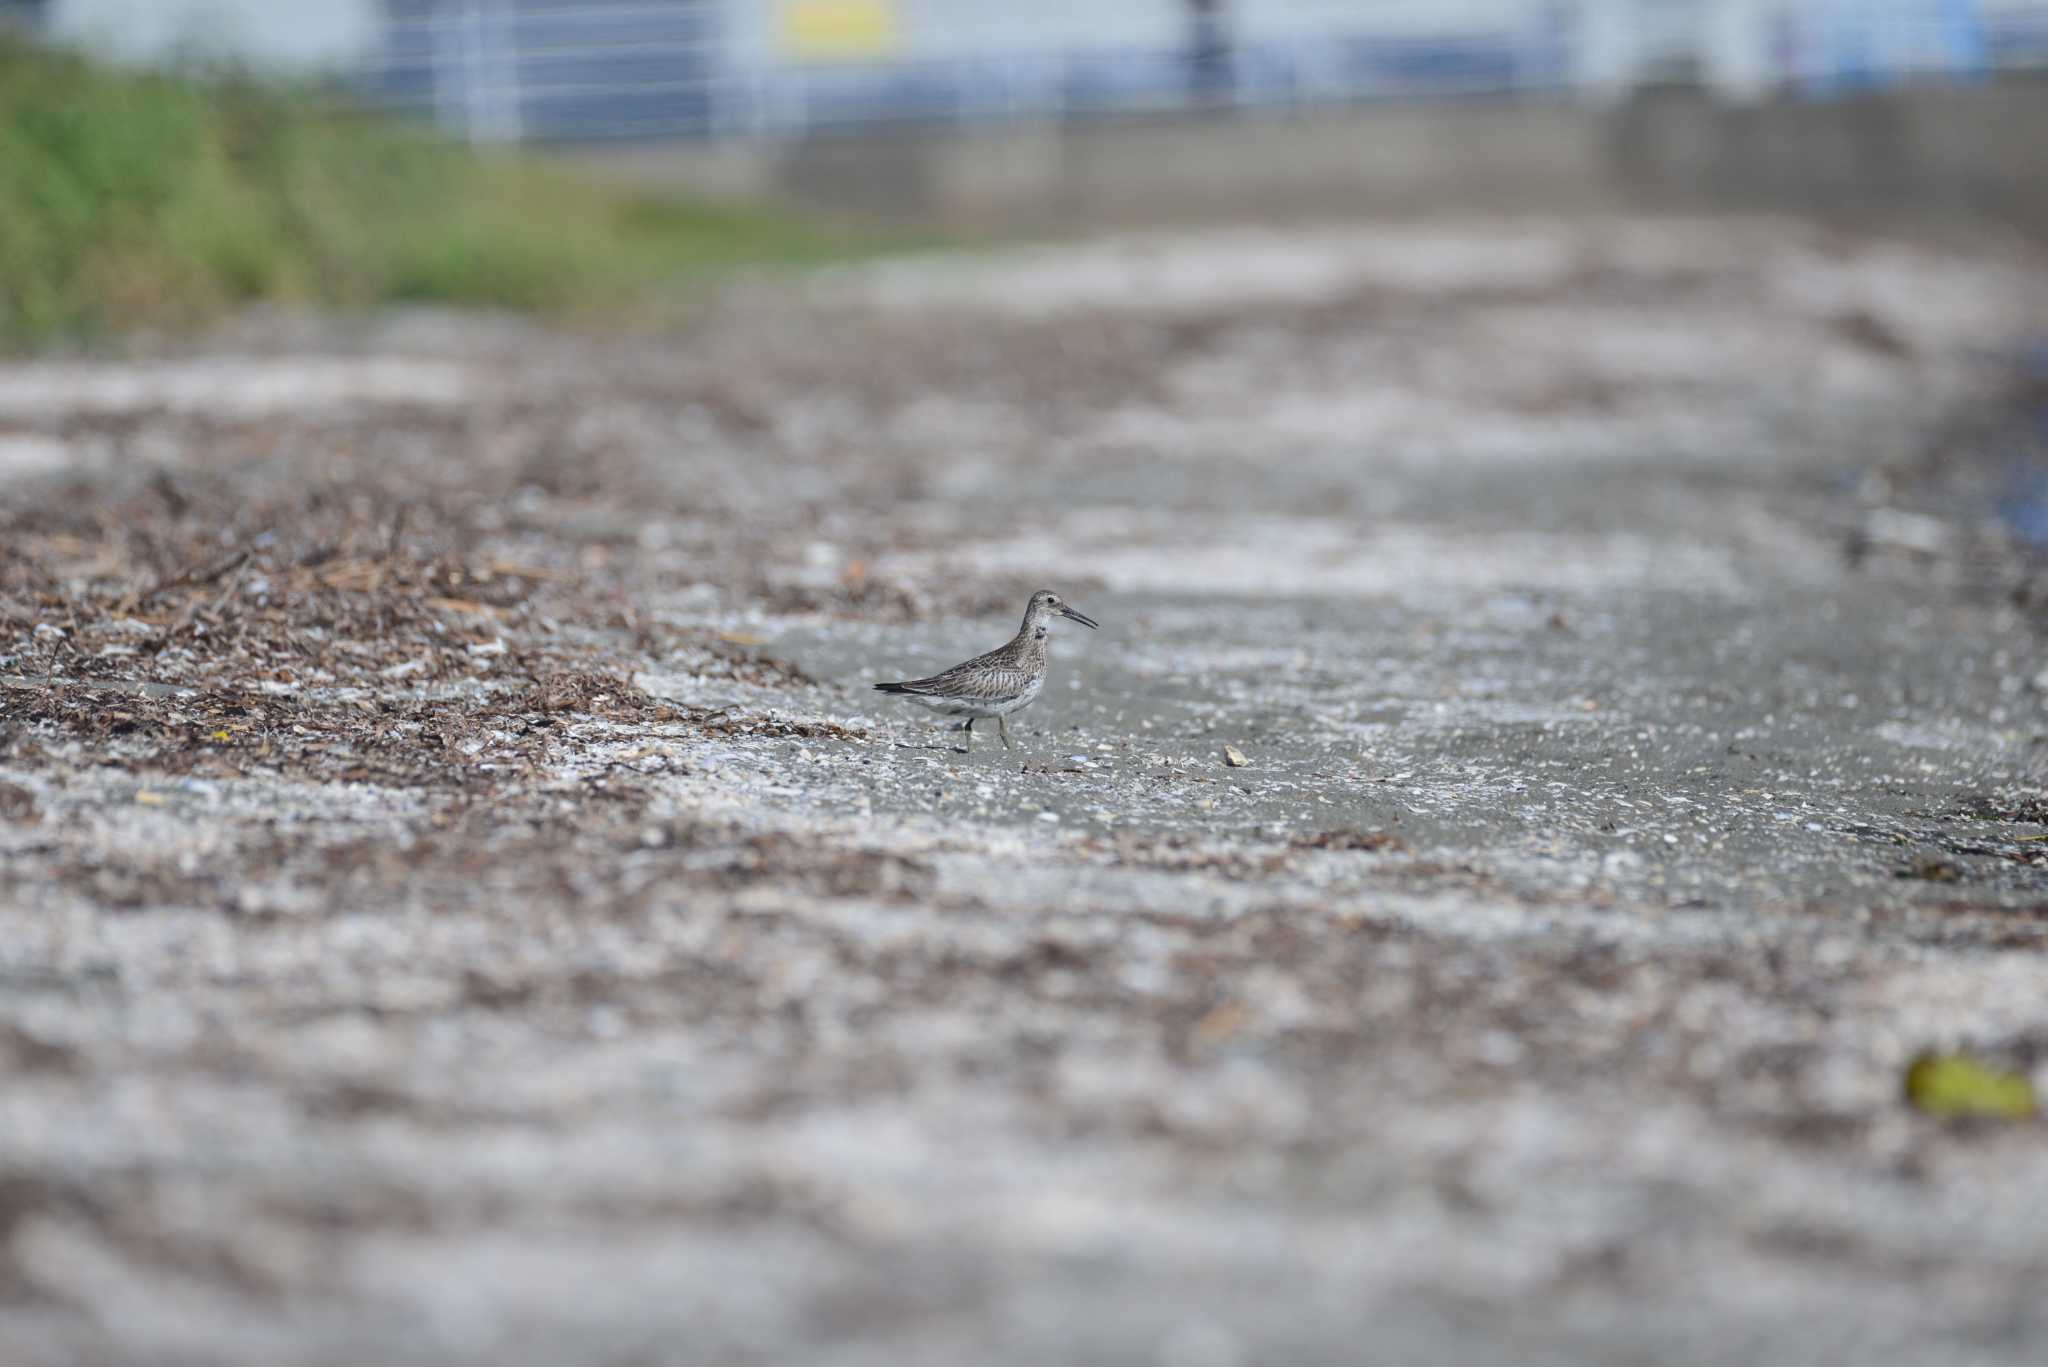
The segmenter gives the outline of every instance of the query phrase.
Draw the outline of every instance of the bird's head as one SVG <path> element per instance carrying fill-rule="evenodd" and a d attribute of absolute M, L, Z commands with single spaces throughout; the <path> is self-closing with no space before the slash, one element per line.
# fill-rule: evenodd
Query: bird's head
<path fill-rule="evenodd" d="M 1034 593 L 1029 601 L 1024 621 L 1025 628 L 1043 636 L 1051 620 L 1057 617 L 1063 617 L 1093 629 L 1099 625 L 1096 621 L 1071 607 L 1057 594 L 1049 590 L 1041 590 Z"/>

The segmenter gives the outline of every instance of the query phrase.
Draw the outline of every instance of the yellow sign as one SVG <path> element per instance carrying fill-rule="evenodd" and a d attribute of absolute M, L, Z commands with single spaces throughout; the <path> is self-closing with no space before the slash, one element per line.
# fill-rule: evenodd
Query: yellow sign
<path fill-rule="evenodd" d="M 864 59 L 890 55 L 897 44 L 897 17 L 893 0 L 781 0 L 779 7 L 780 41 L 786 55 L 801 60 L 837 60 Z"/>

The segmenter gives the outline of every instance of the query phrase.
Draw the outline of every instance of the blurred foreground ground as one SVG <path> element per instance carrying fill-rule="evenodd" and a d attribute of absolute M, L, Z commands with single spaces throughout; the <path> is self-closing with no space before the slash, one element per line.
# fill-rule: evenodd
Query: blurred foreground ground
<path fill-rule="evenodd" d="M 2039 1123 L 1969 1126 L 1914 1116 L 1899 1089 L 1916 1052 L 1965 1045 L 2022 1072 L 2048 1065 L 2048 660 L 2042 570 L 2023 539 L 2048 506 L 2019 347 L 2048 331 L 2041 257 L 2006 240 L 1882 241 L 1780 221 L 1613 220 L 1198 234 L 856 268 L 803 286 L 736 290 L 685 337 L 612 343 L 479 321 L 256 322 L 177 362 L 0 368 L 0 625 L 0 1357 L 11 1363 L 1691 1363 L 2037 1363 L 2048 1350 L 2048 1157 Z M 1041 583 L 1104 622 L 1056 640 L 1054 680 L 1011 751 L 957 755 L 928 720 L 866 689 L 996 644 Z"/>

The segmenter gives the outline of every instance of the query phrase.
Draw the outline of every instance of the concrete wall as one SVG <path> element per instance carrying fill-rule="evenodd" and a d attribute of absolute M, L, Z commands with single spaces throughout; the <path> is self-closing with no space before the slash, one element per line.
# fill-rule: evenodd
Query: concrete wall
<path fill-rule="evenodd" d="M 1284 118 L 1184 117 L 1016 127 L 966 132 L 930 130 L 816 137 L 787 143 L 597 147 L 575 153 L 580 159 L 652 185 L 725 197 L 790 202 L 814 209 L 956 232 L 1011 231 L 1201 218 L 1468 208 L 1570 208 L 1610 197 L 1599 114 L 1567 105 L 1504 103 L 1385 106 Z"/>
<path fill-rule="evenodd" d="M 1736 107 L 1719 105 L 1688 91 L 1646 92 L 1616 114 L 1609 128 L 1608 157 L 1616 182 L 1634 197 L 1680 205 L 1715 204 L 1863 215 L 1994 218 L 2048 236 L 2048 83 L 2015 83 L 2011 85 L 1923 90 L 1820 102 L 1792 102 Z"/>
<path fill-rule="evenodd" d="M 1285 118 L 1199 117 L 821 137 L 786 143 L 650 146 L 590 150 L 583 157 L 649 183 L 727 197 L 773 200 L 957 232 L 1098 226 L 1199 217 L 1640 206 L 1772 208 L 1894 217 L 1989 216 L 2048 236 L 2048 83 L 1926 90 L 1837 101 L 1726 105 L 1688 90 L 1651 91 L 1615 108 L 1510 101 L 1371 106 Z"/>

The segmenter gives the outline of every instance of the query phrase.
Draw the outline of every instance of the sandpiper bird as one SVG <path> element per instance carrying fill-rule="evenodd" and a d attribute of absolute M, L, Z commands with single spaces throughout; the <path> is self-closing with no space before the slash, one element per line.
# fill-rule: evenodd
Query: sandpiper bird
<path fill-rule="evenodd" d="M 1042 689 L 1047 669 L 1049 624 L 1054 617 L 1065 617 L 1093 629 L 1099 624 L 1069 606 L 1054 592 L 1041 590 L 1031 595 L 1020 631 L 1005 645 L 926 679 L 875 684 L 876 691 L 904 696 L 917 703 L 948 716 L 965 717 L 966 747 L 971 751 L 973 722 L 994 716 L 1005 748 L 1011 748 L 1005 717 L 1033 704 Z"/>

